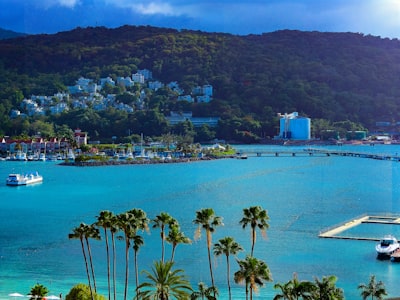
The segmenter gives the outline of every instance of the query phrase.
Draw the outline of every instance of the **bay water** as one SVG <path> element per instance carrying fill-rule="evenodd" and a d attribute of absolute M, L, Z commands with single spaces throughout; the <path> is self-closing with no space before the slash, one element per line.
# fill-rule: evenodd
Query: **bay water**
<path fill-rule="evenodd" d="M 346 299 L 360 299 L 360 292 L 357 288 L 360 283 L 368 283 L 371 275 L 384 282 L 390 296 L 400 296 L 400 263 L 376 259 L 375 242 L 318 238 L 320 231 L 364 214 L 400 214 L 400 162 L 341 156 L 251 156 L 247 159 L 224 159 L 186 163 L 89 167 L 62 167 L 56 162 L 0 162 L 0 178 L 4 180 L 0 187 L 0 299 L 10 299 L 8 294 L 16 292 L 26 295 L 36 283 L 43 284 L 55 295 L 66 294 L 78 282 L 88 283 L 79 240 L 68 240 L 68 234 L 82 222 L 92 224 L 102 210 L 109 210 L 117 214 L 135 208 L 143 209 L 151 219 L 162 212 L 167 212 L 178 220 L 185 235 L 193 240 L 192 245 L 178 245 L 175 256 L 175 267 L 184 270 L 195 290 L 200 281 L 211 286 L 204 232 L 200 240 L 194 241 L 196 226 L 193 222 L 196 211 L 205 208 L 213 208 L 217 215 L 223 217 L 224 226 L 218 227 L 212 237 L 214 243 L 226 236 L 232 236 L 245 250 L 236 256 L 241 259 L 251 252 L 250 228 L 243 229 L 239 224 L 244 208 L 259 205 L 269 212 L 269 228 L 264 239 L 258 231 L 254 256 L 265 261 L 270 269 L 273 279 L 256 293 L 254 299 L 272 299 L 279 291 L 273 288 L 274 283 L 285 283 L 296 274 L 299 279 L 312 281 L 330 275 L 338 276 L 337 286 L 343 288 Z M 153 262 L 161 258 L 161 243 L 159 229 L 151 229 L 149 233 L 143 233 L 145 243 L 139 250 L 139 270 L 150 270 Z M 107 277 L 105 245 L 103 241 L 91 241 L 98 288 L 101 294 L 107 296 Z M 391 233 L 400 238 L 400 225 L 363 224 L 343 233 L 342 235 L 378 238 Z M 37 171 L 44 176 L 44 183 L 21 187 L 7 187 L 4 182 L 9 173 L 24 173 L 28 171 Z M 220 292 L 219 299 L 228 299 L 225 257 L 212 258 L 215 280 Z M 394 145 L 327 147 L 322 148 L 395 155 L 400 152 L 400 146 Z M 124 277 L 124 242 L 117 241 L 118 298 L 122 300 Z M 238 150 L 277 151 L 301 150 L 305 147 L 263 146 L 235 146 Z M 233 299 L 245 299 L 245 287 L 232 282 Z M 131 250 L 129 300 L 133 297 L 135 288 L 133 256 Z M 235 258 L 231 256 L 231 274 L 238 270 Z M 170 245 L 166 245 L 168 259 L 170 254 Z"/>

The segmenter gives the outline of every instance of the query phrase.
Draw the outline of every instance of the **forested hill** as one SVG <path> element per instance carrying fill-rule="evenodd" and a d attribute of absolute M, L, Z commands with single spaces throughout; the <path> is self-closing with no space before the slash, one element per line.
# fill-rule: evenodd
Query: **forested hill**
<path fill-rule="evenodd" d="M 163 82 L 178 81 L 182 88 L 208 83 L 214 86 L 214 101 L 196 113 L 219 115 L 225 118 L 241 118 L 250 117 L 266 125 L 275 114 L 296 111 L 313 119 L 320 118 L 331 122 L 349 120 L 370 127 L 377 121 L 400 121 L 400 41 L 353 33 L 330 33 L 291 31 L 287 30 L 259 35 L 236 36 L 228 34 L 158 28 L 146 26 L 123 26 L 114 30 L 102 27 L 77 29 L 50 35 L 36 35 L 0 41 L 0 70 L 2 77 L 0 85 L 0 100 L 12 102 L 16 90 L 21 90 L 25 97 L 34 94 L 53 94 L 67 85 L 73 85 L 80 76 L 91 78 L 129 76 L 138 69 L 150 69 L 153 73 L 153 77 Z"/>
<path fill-rule="evenodd" d="M 5 39 L 13 38 L 22 36 L 26 36 L 26 34 L 22 33 L 15 32 L 13 31 L 0 28 L 0 40 Z"/>

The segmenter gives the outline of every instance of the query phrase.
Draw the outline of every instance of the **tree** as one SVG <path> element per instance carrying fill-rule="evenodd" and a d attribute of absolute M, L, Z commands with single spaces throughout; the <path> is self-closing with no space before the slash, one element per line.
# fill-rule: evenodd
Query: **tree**
<path fill-rule="evenodd" d="M 79 239 L 81 244 L 82 251 L 84 259 L 85 265 L 88 281 L 88 285 L 90 290 L 91 298 L 93 300 L 93 293 L 91 283 L 89 270 L 86 253 L 84 243 L 84 237 L 86 224 L 82 223 L 78 226 L 79 227 L 74 228 L 72 232 L 68 235 L 69 239 Z"/>
<path fill-rule="evenodd" d="M 235 242 L 233 238 L 229 236 L 219 240 L 219 243 L 214 244 L 214 255 L 218 256 L 221 255 L 225 255 L 226 257 L 227 269 L 227 280 L 229 296 L 229 299 L 231 299 L 231 295 L 230 276 L 230 265 L 229 258 L 230 254 L 235 255 L 240 251 L 244 250 L 243 249 L 237 242 Z"/>
<path fill-rule="evenodd" d="M 195 236 L 195 240 L 201 237 L 201 229 L 204 229 L 206 233 L 206 239 L 208 255 L 209 266 L 212 285 L 212 287 L 215 287 L 213 274 L 211 260 L 211 255 L 210 250 L 212 243 L 212 234 L 216 229 L 217 226 L 223 225 L 221 217 L 215 215 L 213 208 L 205 208 L 207 209 L 202 209 L 196 212 L 196 217 L 193 222 L 198 225 Z"/>
<path fill-rule="evenodd" d="M 49 290 L 45 286 L 38 283 L 31 288 L 29 295 L 30 295 L 30 300 L 39 299 L 41 299 L 46 296 L 49 292 Z"/>
<path fill-rule="evenodd" d="M 177 225 L 173 225 L 170 229 L 167 236 L 166 241 L 172 244 L 171 259 L 169 260 L 174 261 L 174 256 L 176 248 L 178 244 L 190 244 L 191 240 L 187 237 L 186 237 L 182 231 L 180 231 L 180 227 Z"/>
<path fill-rule="evenodd" d="M 92 300 L 89 286 L 85 284 L 81 283 L 80 283 L 71 288 L 71 289 L 64 299 L 69 300 Z M 95 300 L 103 300 L 106 298 L 105 297 L 101 295 L 95 294 L 94 297 Z"/>
<path fill-rule="evenodd" d="M 132 238 L 134 254 L 135 272 L 136 291 L 137 296 L 139 293 L 139 276 L 138 261 L 137 256 L 138 258 L 138 252 L 140 248 L 144 243 L 143 237 L 139 235 L 135 234 Z"/>
<path fill-rule="evenodd" d="M 267 222 L 269 219 L 269 217 L 266 210 L 262 209 L 261 206 L 251 206 L 253 207 L 243 209 L 243 217 L 239 223 L 241 224 L 244 230 L 249 224 L 251 228 L 251 240 L 252 244 L 251 249 L 251 256 L 253 256 L 255 241 L 256 243 L 256 232 L 257 226 L 264 236 L 267 228 L 268 230 L 269 226 Z"/>
<path fill-rule="evenodd" d="M 263 286 L 265 281 L 271 281 L 272 277 L 269 269 L 267 265 L 262 261 L 252 256 L 247 256 L 245 260 L 237 260 L 240 268 L 234 275 L 234 281 L 237 283 L 245 283 L 246 299 L 247 300 L 250 293 L 250 300 L 252 300 L 253 292 L 258 292 L 258 286 Z"/>
<path fill-rule="evenodd" d="M 313 296 L 316 296 L 316 299 L 322 299 L 315 294 L 316 290 L 316 286 L 312 282 L 306 281 L 299 281 L 295 272 L 291 280 L 284 284 L 275 284 L 274 287 L 275 289 L 279 288 L 281 290 L 281 294 L 277 294 L 274 298 L 274 300 L 281 299 L 287 299 L 291 300 L 300 299 L 314 299 Z"/>
<path fill-rule="evenodd" d="M 173 299 L 184 300 L 189 299 L 192 288 L 187 278 L 183 273 L 184 271 L 180 269 L 172 270 L 173 262 L 169 261 L 166 262 L 159 261 L 155 262 L 151 272 L 145 271 L 144 272 L 148 281 L 145 282 L 140 285 L 140 289 L 145 288 L 145 290 L 136 296 L 135 299 L 141 299 L 145 300 L 155 299 L 164 300 Z"/>
<path fill-rule="evenodd" d="M 89 241 L 89 238 L 94 238 L 92 239 L 100 240 L 100 236 L 99 229 L 94 226 L 96 225 L 86 225 L 85 223 L 84 230 L 84 236 L 86 243 L 87 248 L 89 257 L 90 266 L 93 280 L 94 292 L 97 293 L 97 288 L 96 283 L 95 274 L 92 256 L 91 249 Z"/>
<path fill-rule="evenodd" d="M 212 295 L 218 295 L 218 291 L 216 287 L 209 287 L 202 282 L 201 281 L 198 285 L 198 291 L 193 291 L 190 298 L 192 300 L 196 300 L 200 298 L 200 299 L 204 300 L 205 299 L 210 300 L 214 300 L 218 299 L 214 296 Z"/>
<path fill-rule="evenodd" d="M 153 224 L 153 228 L 160 228 L 160 234 L 162 246 L 162 250 L 161 261 L 164 262 L 165 248 L 165 242 L 164 244 L 165 238 L 165 227 L 166 225 L 170 227 L 175 223 L 176 223 L 176 220 L 171 216 L 168 213 L 162 212 L 160 214 L 156 216 L 157 217 L 151 221 L 155 224 Z"/>
<path fill-rule="evenodd" d="M 129 266 L 129 249 L 131 244 L 131 240 L 135 238 L 139 230 L 148 230 L 148 220 L 144 211 L 140 209 L 133 209 L 119 215 L 118 216 L 118 225 L 120 229 L 124 232 L 125 248 L 125 281 L 124 296 L 124 300 L 126 300 L 128 288 Z"/>
<path fill-rule="evenodd" d="M 329 276 L 324 276 L 321 282 L 317 277 L 315 280 L 315 287 L 314 296 L 315 294 L 317 299 L 326 300 L 340 300 L 344 299 L 344 294 L 343 290 L 337 287 L 336 286 L 337 277 L 333 275 Z"/>
<path fill-rule="evenodd" d="M 361 283 L 358 287 L 358 289 L 361 289 L 361 295 L 363 299 L 364 300 L 370 297 L 372 298 L 370 299 L 375 299 L 375 298 L 380 300 L 384 299 L 383 296 L 387 295 L 387 294 L 384 283 L 381 281 L 376 282 L 376 278 L 375 275 L 370 275 L 370 280 L 368 284 Z"/>
<path fill-rule="evenodd" d="M 97 216 L 97 220 L 96 225 L 103 228 L 104 232 L 106 249 L 107 269 L 107 273 L 108 293 L 108 299 L 110 300 L 111 298 L 111 293 L 110 272 L 110 259 L 109 246 L 108 235 L 107 231 L 112 225 L 112 221 L 113 213 L 109 211 L 101 211 L 99 216 Z"/>

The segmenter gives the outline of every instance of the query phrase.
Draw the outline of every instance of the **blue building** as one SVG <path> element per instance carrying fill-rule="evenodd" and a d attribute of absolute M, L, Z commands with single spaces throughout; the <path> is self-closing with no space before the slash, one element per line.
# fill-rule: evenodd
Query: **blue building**
<path fill-rule="evenodd" d="M 284 113 L 286 114 L 277 114 L 280 118 L 280 129 L 279 138 L 289 140 L 307 140 L 311 139 L 311 118 L 302 117 L 298 116 L 298 112 L 294 112 L 290 114 Z"/>

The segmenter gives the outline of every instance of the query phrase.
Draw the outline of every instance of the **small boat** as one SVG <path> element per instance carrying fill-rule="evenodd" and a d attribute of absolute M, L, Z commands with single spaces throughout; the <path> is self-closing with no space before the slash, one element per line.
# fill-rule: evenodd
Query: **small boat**
<path fill-rule="evenodd" d="M 247 159 L 248 158 L 246 154 L 242 153 L 238 153 L 236 157 L 238 159 Z"/>
<path fill-rule="evenodd" d="M 399 243 L 395 237 L 391 235 L 385 235 L 376 246 L 375 248 L 377 252 L 378 257 L 389 257 L 396 251 L 400 248 L 400 244 Z"/>
<path fill-rule="evenodd" d="M 43 181 L 43 177 L 36 172 L 35 173 L 21 174 L 9 174 L 9 175 L 6 181 L 6 184 L 10 186 L 14 186 L 27 185 L 31 184 L 40 183 Z"/>

